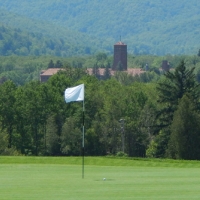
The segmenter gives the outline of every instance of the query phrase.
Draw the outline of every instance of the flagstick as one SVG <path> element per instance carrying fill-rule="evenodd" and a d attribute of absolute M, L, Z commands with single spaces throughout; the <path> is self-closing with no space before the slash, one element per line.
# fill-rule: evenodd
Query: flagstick
<path fill-rule="evenodd" d="M 80 85 L 74 87 L 68 88 L 66 89 L 64 95 L 66 104 L 67 103 L 77 101 L 83 101 L 83 128 L 82 145 L 82 178 L 84 178 L 84 84 L 80 84 Z"/>
<path fill-rule="evenodd" d="M 82 177 L 84 180 L 84 100 L 83 102 L 83 129 L 82 142 Z"/>

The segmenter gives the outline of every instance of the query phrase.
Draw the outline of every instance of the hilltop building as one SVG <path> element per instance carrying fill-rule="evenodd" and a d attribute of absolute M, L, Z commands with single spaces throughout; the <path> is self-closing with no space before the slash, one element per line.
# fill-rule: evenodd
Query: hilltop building
<path fill-rule="evenodd" d="M 113 71 L 127 71 L 127 45 L 124 43 L 120 41 L 121 42 L 117 42 L 114 46 L 114 60 L 112 68 Z"/>

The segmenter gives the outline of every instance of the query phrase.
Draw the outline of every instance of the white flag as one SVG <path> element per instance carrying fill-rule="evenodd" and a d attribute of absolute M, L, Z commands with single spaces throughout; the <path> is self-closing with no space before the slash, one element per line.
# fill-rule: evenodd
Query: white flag
<path fill-rule="evenodd" d="M 74 101 L 84 101 L 84 84 L 79 85 L 74 87 L 68 88 L 65 90 L 65 99 L 66 103 L 68 103 Z"/>

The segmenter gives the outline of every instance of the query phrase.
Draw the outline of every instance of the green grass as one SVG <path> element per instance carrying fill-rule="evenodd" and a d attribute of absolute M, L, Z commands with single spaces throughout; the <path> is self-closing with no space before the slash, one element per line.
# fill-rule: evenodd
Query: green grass
<path fill-rule="evenodd" d="M 196 161 L 181 161 L 154 159 L 127 159 L 100 157 L 85 157 L 85 176 L 82 180 L 81 157 L 0 157 L 0 200 L 13 200 L 17 199 L 22 200 L 62 200 L 66 199 L 73 200 L 107 200 L 146 199 L 150 200 L 161 199 L 186 199 L 188 200 L 200 198 L 200 162 Z M 102 181 L 105 176 L 106 180 Z"/>

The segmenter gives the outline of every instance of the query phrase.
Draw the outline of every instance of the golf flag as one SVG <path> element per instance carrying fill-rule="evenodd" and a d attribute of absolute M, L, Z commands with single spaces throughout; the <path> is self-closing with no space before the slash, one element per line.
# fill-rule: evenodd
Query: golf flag
<path fill-rule="evenodd" d="M 80 84 L 80 85 L 74 87 L 68 88 L 65 90 L 65 99 L 66 103 L 72 102 L 75 101 L 84 101 L 84 84 Z"/>
<path fill-rule="evenodd" d="M 85 138 L 84 133 L 85 135 L 84 130 L 84 84 L 80 84 L 80 85 L 74 87 L 68 88 L 66 89 L 64 94 L 65 102 L 67 103 L 75 101 L 83 101 L 83 126 L 82 143 L 82 178 L 84 178 L 84 136 Z"/>

